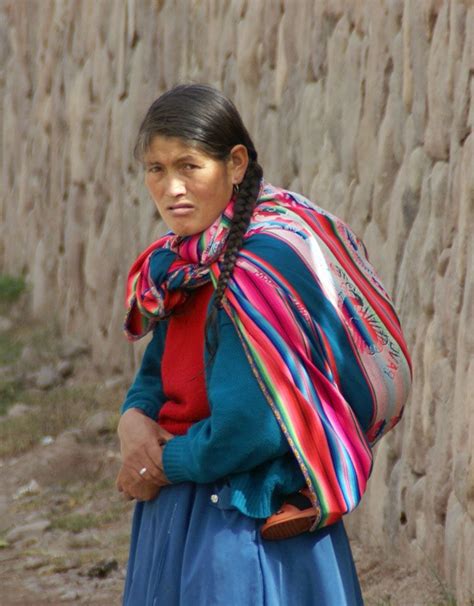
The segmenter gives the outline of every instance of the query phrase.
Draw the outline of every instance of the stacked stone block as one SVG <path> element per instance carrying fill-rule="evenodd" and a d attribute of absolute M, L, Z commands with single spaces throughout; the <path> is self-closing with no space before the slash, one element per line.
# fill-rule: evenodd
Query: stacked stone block
<path fill-rule="evenodd" d="M 474 118 L 474 6 L 469 0 L 385 0 L 378 2 L 355 0 L 123 0 L 44 0 L 40 2 L 0 0 L 0 125 L 1 131 L 0 270 L 28 277 L 32 310 L 37 316 L 56 320 L 63 332 L 78 334 L 90 341 L 97 366 L 131 373 L 137 356 L 121 335 L 124 278 L 135 255 L 164 230 L 143 187 L 141 172 L 131 157 L 134 139 L 145 110 L 157 95 L 182 81 L 208 82 L 220 87 L 234 99 L 256 142 L 267 179 L 305 194 L 348 221 L 363 238 L 400 314 L 414 362 L 414 387 L 401 425 L 379 445 L 371 484 L 363 504 L 347 521 L 352 533 L 434 568 L 463 605 L 474 593 L 474 489 L 473 446 L 474 339 L 473 324 L 474 143 L 472 129 Z"/>

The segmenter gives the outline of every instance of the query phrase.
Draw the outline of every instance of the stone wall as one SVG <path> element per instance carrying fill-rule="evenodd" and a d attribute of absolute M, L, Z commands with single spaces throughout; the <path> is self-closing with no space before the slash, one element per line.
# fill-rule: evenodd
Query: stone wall
<path fill-rule="evenodd" d="M 0 0 L 0 107 L 2 187 L 0 202 L 0 271 L 26 274 L 31 288 L 31 306 L 37 316 L 56 319 L 64 332 L 79 333 L 92 343 L 94 359 L 105 369 L 131 372 L 135 356 L 121 336 L 123 285 L 127 267 L 139 251 L 163 230 L 145 192 L 131 154 L 136 131 L 146 108 L 159 93 L 181 81 L 203 81 L 219 86 L 235 100 L 255 140 L 268 180 L 304 193 L 348 221 L 364 239 L 374 262 L 395 300 L 413 356 L 415 378 L 411 398 L 401 425 L 380 445 L 369 492 L 361 508 L 348 519 L 350 530 L 369 542 L 377 542 L 433 568 L 464 605 L 474 590 L 474 520 L 473 419 L 474 364 L 473 299 L 474 168 L 473 140 L 474 7 L 471 1 L 429 0 L 154 0 Z"/>

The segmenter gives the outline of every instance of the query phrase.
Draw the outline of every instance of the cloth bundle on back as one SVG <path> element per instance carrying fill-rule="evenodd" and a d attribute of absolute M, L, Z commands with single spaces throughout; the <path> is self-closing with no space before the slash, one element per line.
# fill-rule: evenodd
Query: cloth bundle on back
<path fill-rule="evenodd" d="M 260 194 L 223 300 L 223 306 L 237 330 L 252 369 L 297 459 L 321 515 L 315 527 L 330 525 L 357 506 L 365 489 L 372 466 L 372 445 L 400 420 L 411 382 L 411 365 L 399 322 L 390 299 L 369 263 L 364 245 L 344 222 L 299 195 L 262 182 Z M 222 215 L 202 233 L 187 237 L 167 234 L 145 250 L 131 267 L 127 289 L 127 313 L 125 328 L 129 339 L 139 339 L 183 303 L 192 290 L 209 281 L 217 284 L 234 205 L 232 199 Z M 256 253 L 257 247 L 246 246 L 251 239 L 254 243 L 264 234 L 263 246 L 267 246 L 270 238 L 275 251 L 284 250 L 284 259 L 296 258 L 305 270 L 298 277 L 298 289 L 288 282 L 281 272 Z M 153 256 L 154 280 L 150 274 L 150 262 Z M 161 276 L 156 276 L 157 265 Z"/>

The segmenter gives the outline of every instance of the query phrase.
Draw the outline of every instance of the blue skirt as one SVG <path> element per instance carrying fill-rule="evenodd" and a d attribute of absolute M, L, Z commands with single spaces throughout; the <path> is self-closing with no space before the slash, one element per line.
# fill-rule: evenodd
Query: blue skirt
<path fill-rule="evenodd" d="M 347 536 L 342 521 L 314 533 L 307 533 L 283 541 L 267 541 L 261 538 L 259 529 L 263 521 L 244 516 L 230 504 L 227 484 L 205 484 L 183 483 L 164 487 L 157 498 L 151 501 L 137 503 L 133 522 L 130 553 L 123 603 L 126 606 L 361 606 L 363 602 Z"/>

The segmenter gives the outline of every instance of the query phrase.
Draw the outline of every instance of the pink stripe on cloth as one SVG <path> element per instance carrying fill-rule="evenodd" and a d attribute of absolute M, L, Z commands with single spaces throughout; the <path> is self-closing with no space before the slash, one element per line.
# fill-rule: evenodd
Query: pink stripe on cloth
<path fill-rule="evenodd" d="M 367 257 L 364 245 L 345 223 L 298 194 L 279 189 L 264 182 L 222 303 L 239 336 L 251 367 L 289 443 L 310 488 L 314 501 L 321 509 L 320 527 L 330 524 L 357 506 L 365 489 L 372 465 L 371 446 L 400 420 L 411 382 L 411 363 L 399 322 L 391 302 Z M 210 281 L 217 285 L 232 219 L 234 202 L 232 198 L 221 216 L 204 232 L 185 238 L 168 234 L 147 248 L 133 264 L 129 274 L 126 297 L 127 313 L 125 327 L 129 339 L 141 338 L 157 322 L 169 316 L 186 298 L 193 288 Z M 251 250 L 252 236 L 265 236 L 280 253 L 296 257 L 309 278 L 300 293 L 289 283 L 279 267 L 277 254 L 273 265 Z M 361 385 L 365 390 L 365 417 L 371 421 L 364 432 L 356 413 Z M 350 357 L 353 389 L 347 385 L 344 356 Z M 321 308 L 308 305 L 316 296 L 325 300 Z"/>

